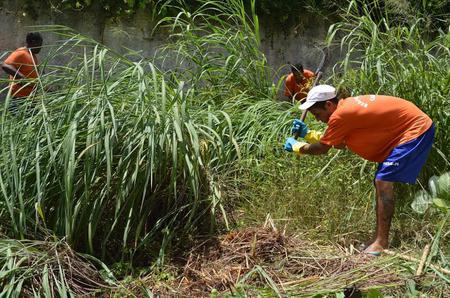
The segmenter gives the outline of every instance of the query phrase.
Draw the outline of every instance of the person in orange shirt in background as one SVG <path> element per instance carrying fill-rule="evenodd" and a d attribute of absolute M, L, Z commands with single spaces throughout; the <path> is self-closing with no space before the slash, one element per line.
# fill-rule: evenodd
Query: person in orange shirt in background
<path fill-rule="evenodd" d="M 377 256 L 388 246 L 389 232 L 394 209 L 394 200 L 393 183 L 398 182 L 414 184 L 428 156 L 432 146 L 435 128 L 431 119 L 411 102 L 397 97 L 381 95 L 364 95 L 339 99 L 334 87 L 327 85 L 318 85 L 310 90 L 304 103 L 299 108 L 303 110 L 307 110 L 313 114 L 317 120 L 328 124 L 327 128 L 323 135 L 309 130 L 305 123 L 296 119 L 292 131 L 305 139 L 308 143 L 298 141 L 293 138 L 288 138 L 284 146 L 285 150 L 299 155 L 306 154 L 316 155 L 327 153 L 331 146 L 340 149 L 347 148 L 363 158 L 378 163 L 378 168 L 375 174 L 374 184 L 376 189 L 376 226 L 375 239 L 364 249 L 364 253 Z"/>
<path fill-rule="evenodd" d="M 312 78 L 314 77 L 314 73 L 310 70 L 303 68 L 302 64 L 298 63 L 291 66 L 291 74 L 288 75 L 285 81 L 285 86 L 284 95 L 292 100 L 301 100 L 306 97 L 308 92 L 312 85 Z"/>
<path fill-rule="evenodd" d="M 10 86 L 12 96 L 16 101 L 24 97 L 28 97 L 35 88 L 35 84 L 31 82 L 27 82 L 27 80 L 39 78 L 37 69 L 38 61 L 36 55 L 40 52 L 43 41 L 41 34 L 36 32 L 29 32 L 26 37 L 26 47 L 19 48 L 12 52 L 2 64 L 2 69 L 8 74 L 11 81 Z"/>

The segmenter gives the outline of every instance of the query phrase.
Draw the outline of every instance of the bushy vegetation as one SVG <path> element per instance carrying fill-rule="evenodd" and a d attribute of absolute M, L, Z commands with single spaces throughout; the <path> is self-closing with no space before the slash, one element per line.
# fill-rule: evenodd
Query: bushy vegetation
<path fill-rule="evenodd" d="M 98 1 L 88 0 L 66 0 L 58 2 L 50 1 L 29 0 L 20 2 L 23 9 L 33 18 L 37 18 L 39 8 L 43 8 L 58 12 L 79 11 L 96 11 L 109 18 L 128 16 L 132 16 L 139 11 L 145 11 L 153 21 L 169 16 L 176 16 L 179 6 L 191 11 L 203 6 L 204 0 L 102 0 Z M 397 18 L 402 23 L 413 23 L 417 17 L 425 19 L 427 26 L 427 30 L 436 31 L 440 28 L 447 28 L 449 24 L 448 14 L 450 7 L 450 1 L 426 0 L 422 1 L 408 0 L 360 0 L 355 2 L 357 6 L 369 5 L 369 9 L 381 6 L 385 13 Z M 256 12 L 261 16 L 274 18 L 280 24 L 294 23 L 306 13 L 312 13 L 323 19 L 337 16 L 341 8 L 347 6 L 349 0 L 304 0 L 298 1 L 280 0 L 276 1 L 266 0 L 255 1 Z M 250 9 L 252 0 L 246 0 L 242 2 L 246 9 Z"/>
<path fill-rule="evenodd" d="M 272 83 L 276 73 L 268 67 L 260 46 L 256 3 L 251 0 L 249 13 L 241 0 L 201 1 L 193 12 L 180 5 L 176 17 L 163 17 L 157 26 L 164 26 L 172 33 L 154 61 L 138 58 L 132 54 L 120 55 L 103 46 L 64 27 L 53 26 L 40 28 L 58 35 L 61 41 L 52 47 L 48 59 L 41 64 L 47 71 L 39 80 L 37 93 L 14 114 L 7 110 L 12 101 L 9 96 L 4 104 L 0 126 L 0 234 L 5 248 L 0 251 L 1 285 L 10 285 L 2 293 L 41 295 L 71 292 L 75 296 L 77 283 L 71 283 L 63 273 L 71 268 L 63 262 L 87 260 L 101 268 L 105 284 L 116 282 L 104 263 L 116 268 L 126 267 L 124 275 L 135 273 L 139 267 L 154 265 L 160 269 L 174 253 L 180 253 L 196 235 L 215 234 L 219 231 L 260 221 L 270 212 L 278 226 L 286 223 L 289 229 L 302 232 L 321 241 L 331 241 L 344 246 L 355 245 L 367 236 L 372 226 L 372 176 L 375 165 L 363 161 L 348 152 L 332 151 L 327 158 L 308 157 L 296 158 L 282 151 L 281 144 L 288 135 L 291 119 L 297 116 L 298 109 L 275 98 L 279 87 Z M 419 18 L 411 28 L 388 18 L 381 6 L 374 18 L 373 7 L 361 6 L 361 1 L 352 1 L 342 15 L 343 21 L 332 26 L 327 41 L 331 44 L 340 43 L 348 54 L 341 64 L 336 65 L 333 77 L 327 79 L 354 94 L 369 93 L 385 93 L 412 100 L 432 117 L 437 127 L 436 143 L 423 178 L 448 171 L 449 141 L 446 131 L 450 115 L 448 105 L 449 31 L 428 35 L 426 22 Z M 440 247 L 450 236 L 445 231 L 447 213 L 428 210 L 423 216 L 412 213 L 408 192 L 403 191 L 393 229 L 393 247 L 420 247 L 434 240 L 433 260 L 443 266 L 448 265 L 448 257 Z M 68 65 L 56 66 L 50 63 L 55 57 L 71 57 Z M 307 121 L 311 128 L 324 129 L 310 117 Z M 442 222 L 439 237 L 434 237 L 438 222 Z M 89 273 L 92 265 L 76 267 Z M 46 86 L 52 86 L 54 92 L 48 92 Z M 42 290 L 35 286 L 44 283 Z"/>
<path fill-rule="evenodd" d="M 193 226 L 209 227 L 214 225 L 215 217 L 210 214 L 220 207 L 216 192 L 216 168 L 233 161 L 236 157 L 236 142 L 230 117 L 226 113 L 201 107 L 192 87 L 185 87 L 182 82 L 166 83 L 164 75 L 148 62 L 132 62 L 91 41 L 62 30 L 58 33 L 68 41 L 61 45 L 65 55 L 73 55 L 70 64 L 42 79 L 45 84 L 59 85 L 60 91 L 48 95 L 43 89 L 31 106 L 25 105 L 16 116 L 4 111 L 2 125 L 2 145 L 1 182 L 5 216 L 10 224 L 8 234 L 16 239 L 29 238 L 49 230 L 79 250 L 116 259 L 124 255 L 132 255 L 134 251 L 147 243 L 154 244 L 158 236 L 164 248 L 175 234 L 188 235 Z"/>
<path fill-rule="evenodd" d="M 283 125 L 285 115 L 276 113 L 266 118 L 267 111 L 285 111 L 281 102 L 256 97 L 272 89 L 272 83 L 264 77 L 267 73 L 264 56 L 257 51 L 258 39 L 254 31 L 253 19 L 248 19 L 238 0 L 225 7 L 218 1 L 203 7 L 192 15 L 203 27 L 186 30 L 192 20 L 189 13 L 173 21 L 177 55 L 190 67 L 162 72 L 150 61 L 135 62 L 65 28 L 45 27 L 40 29 L 57 33 L 62 40 L 51 52 L 50 59 L 60 56 L 72 58 L 63 68 L 42 62 L 48 73 L 40 78 L 37 94 L 14 114 L 7 110 L 12 100 L 7 97 L 2 114 L 0 178 L 2 235 L 7 238 L 44 240 L 50 237 L 62 238 L 74 249 L 94 255 L 109 263 L 122 260 L 142 265 L 156 262 L 162 266 L 170 245 L 183 246 L 194 233 L 203 234 L 214 231 L 218 217 L 227 226 L 227 217 L 222 200 L 222 179 L 225 172 L 242 156 L 263 154 L 262 142 L 275 136 L 262 128 Z M 194 50 L 215 50 L 224 45 L 226 51 L 218 56 L 206 56 Z M 222 10 L 222 18 L 235 21 L 234 26 L 224 21 L 220 24 L 215 12 Z M 43 86 L 51 86 L 58 90 L 49 94 Z M 197 57 L 210 61 L 202 65 Z M 208 29 L 212 35 L 201 37 Z M 235 117 L 236 112 L 247 117 Z M 9 281 L 14 283 L 14 274 Z M 260 79 L 254 76 L 258 71 Z"/>

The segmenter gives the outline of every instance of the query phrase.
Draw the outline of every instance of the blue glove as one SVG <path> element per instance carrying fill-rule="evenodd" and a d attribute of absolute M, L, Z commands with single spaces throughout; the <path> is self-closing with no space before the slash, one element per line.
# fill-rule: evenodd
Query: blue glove
<path fill-rule="evenodd" d="M 302 121 L 298 119 L 294 119 L 293 124 L 291 131 L 292 134 L 297 134 L 302 138 L 304 138 L 309 131 L 309 130 L 306 124 Z"/>
<path fill-rule="evenodd" d="M 298 143 L 298 141 L 294 139 L 296 138 L 290 137 L 286 140 L 286 143 L 284 145 L 284 150 L 288 151 L 289 152 L 293 152 L 293 145 L 297 143 Z"/>
<path fill-rule="evenodd" d="M 289 137 L 286 141 L 285 145 L 284 146 L 284 150 L 288 151 L 289 152 L 295 152 L 298 156 L 302 155 L 301 150 L 302 147 L 308 144 L 304 142 L 300 142 L 296 140 L 292 137 Z"/>

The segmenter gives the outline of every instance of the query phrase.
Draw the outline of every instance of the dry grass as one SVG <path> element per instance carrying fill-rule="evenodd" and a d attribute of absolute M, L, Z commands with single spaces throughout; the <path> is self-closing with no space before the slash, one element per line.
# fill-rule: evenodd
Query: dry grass
<path fill-rule="evenodd" d="M 214 293 L 235 295 L 244 291 L 246 295 L 265 293 L 277 296 L 308 296 L 318 294 L 329 294 L 335 292 L 343 292 L 350 289 L 367 290 L 373 288 L 382 288 L 397 287 L 403 285 L 408 277 L 400 265 L 401 260 L 394 256 L 373 257 L 360 254 L 357 250 L 349 251 L 339 247 L 311 242 L 300 235 L 290 235 L 267 226 L 257 228 L 253 227 L 231 232 L 216 239 L 202 241 L 189 252 L 184 264 L 172 270 L 177 277 L 171 280 L 162 282 L 157 280 L 154 274 L 135 283 L 129 288 L 132 293 L 139 293 L 143 288 L 151 289 L 152 293 L 163 296 L 207 297 Z"/>
<path fill-rule="evenodd" d="M 82 255 L 78 254 L 65 242 L 40 241 L 23 241 L 2 239 L 0 242 L 1 246 L 0 253 L 0 266 L 2 267 L 3 273 L 0 279 L 0 286 L 3 290 L 1 296 L 5 295 L 8 297 L 32 297 L 41 294 L 47 297 L 54 297 L 65 294 L 70 293 L 76 297 L 95 294 L 95 293 L 112 287 L 104 279 L 96 267 L 91 261 L 100 264 L 96 260 L 91 257 L 91 260 Z"/>

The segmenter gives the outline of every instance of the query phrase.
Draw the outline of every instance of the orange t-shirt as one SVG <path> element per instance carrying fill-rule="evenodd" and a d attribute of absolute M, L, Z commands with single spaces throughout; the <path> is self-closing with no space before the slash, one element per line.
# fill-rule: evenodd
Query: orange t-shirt
<path fill-rule="evenodd" d="M 337 108 L 330 117 L 328 122 L 328 126 L 320 142 L 329 146 L 335 146 L 345 144 L 350 150 L 369 161 L 382 162 L 389 156 L 394 147 L 412 140 L 418 137 L 431 127 L 432 121 L 428 116 L 412 103 L 406 100 L 396 97 L 380 95 L 361 95 L 363 96 L 351 97 L 339 101 Z"/>
<path fill-rule="evenodd" d="M 38 62 L 36 56 L 30 52 L 27 48 L 23 47 L 17 49 L 8 56 L 4 63 L 14 66 L 21 73 L 27 78 L 34 79 L 38 77 L 37 69 L 36 66 Z M 33 91 L 34 87 L 30 84 L 25 87 L 23 85 L 25 84 L 19 84 L 12 82 L 11 85 L 11 91 L 14 97 L 22 97 L 27 96 Z M 9 75 L 10 80 L 14 80 L 14 76 Z"/>
<path fill-rule="evenodd" d="M 314 74 L 311 70 L 304 69 L 303 73 L 304 79 L 298 84 L 297 84 L 293 73 L 289 74 L 286 79 L 285 84 L 285 88 L 284 95 L 288 97 L 291 97 L 296 94 L 299 93 L 296 97 L 297 101 L 298 100 L 305 98 L 311 86 L 308 86 L 311 80 L 314 76 Z"/>

